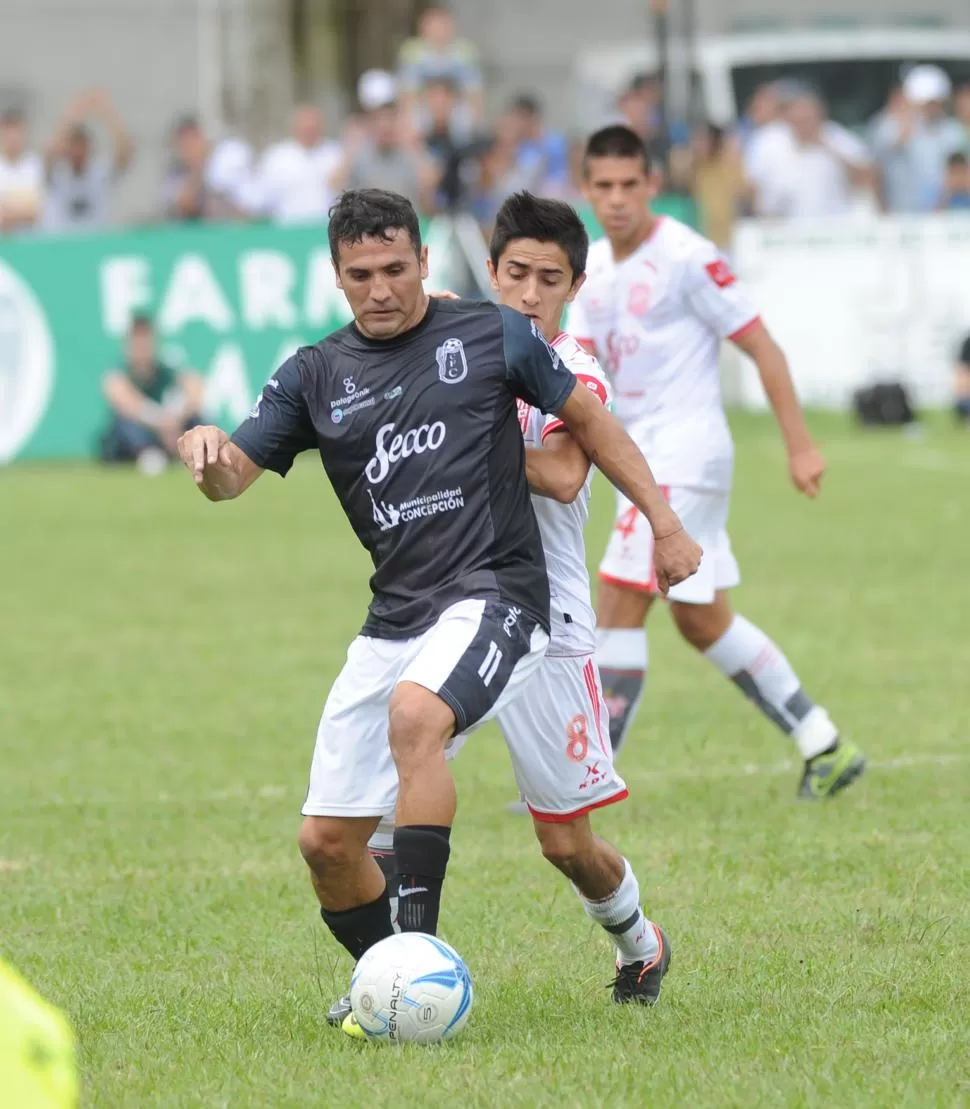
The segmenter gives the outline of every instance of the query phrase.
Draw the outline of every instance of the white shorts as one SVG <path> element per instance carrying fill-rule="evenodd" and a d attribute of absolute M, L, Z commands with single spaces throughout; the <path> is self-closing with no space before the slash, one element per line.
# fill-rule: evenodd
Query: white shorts
<path fill-rule="evenodd" d="M 307 797 L 302 810 L 304 816 L 380 816 L 394 813 L 398 789 L 398 778 L 388 741 L 388 702 L 396 685 L 403 680 L 424 686 L 447 703 L 456 714 L 456 734 L 469 731 L 489 719 L 511 702 L 536 674 L 549 642 L 546 632 L 518 609 L 497 601 L 466 600 L 449 607 L 428 631 L 408 640 L 388 640 L 359 636 L 350 645 L 346 662 L 330 690 L 317 733 Z"/>
<path fill-rule="evenodd" d="M 500 710 L 496 719 L 505 737 L 520 792 L 536 820 L 565 823 L 592 810 L 627 798 L 627 786 L 615 771 L 609 733 L 609 718 L 601 687 L 599 673 L 592 656 L 569 657 L 547 656 L 525 694 Z"/>
<path fill-rule="evenodd" d="M 691 604 L 711 604 L 717 591 L 736 587 L 740 581 L 739 568 L 732 551 L 726 528 L 730 504 L 730 492 L 673 486 L 662 488 L 668 502 L 680 518 L 687 532 L 703 549 L 703 557 L 697 573 L 669 590 L 669 600 Z M 658 592 L 653 563 L 653 535 L 649 523 L 624 495 L 618 493 L 614 527 L 599 569 L 599 576 L 604 582 L 646 592 Z"/>

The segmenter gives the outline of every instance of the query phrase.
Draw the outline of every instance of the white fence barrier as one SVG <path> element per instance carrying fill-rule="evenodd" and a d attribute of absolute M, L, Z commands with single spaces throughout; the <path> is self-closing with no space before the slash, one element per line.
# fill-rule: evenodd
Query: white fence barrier
<path fill-rule="evenodd" d="M 738 229 L 732 258 L 768 325 L 788 354 L 799 393 L 805 405 L 838 409 L 848 408 L 855 389 L 880 380 L 899 380 L 906 385 L 919 405 L 931 407 L 948 404 L 955 356 L 960 340 L 970 332 L 970 214 L 814 220 L 788 224 L 745 222 Z M 754 367 L 746 361 L 728 380 L 728 397 L 745 407 L 760 408 L 767 404 Z"/>

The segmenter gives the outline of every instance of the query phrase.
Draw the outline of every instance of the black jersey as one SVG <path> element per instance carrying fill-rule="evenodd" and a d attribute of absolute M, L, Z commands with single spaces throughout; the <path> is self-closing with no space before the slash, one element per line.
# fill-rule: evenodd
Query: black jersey
<path fill-rule="evenodd" d="M 284 475 L 300 451 L 317 448 L 329 479 L 358 538 L 371 555 L 375 570 L 370 583 L 373 596 L 363 634 L 379 638 L 409 638 L 429 628 L 447 607 L 466 598 L 498 599 L 520 608 L 549 630 L 549 589 L 540 537 L 525 476 L 523 441 L 516 413 L 517 396 L 545 412 L 560 411 L 576 382 L 538 330 L 524 315 L 491 303 L 432 299 L 425 318 L 413 329 L 390 340 L 370 340 L 353 323 L 291 357 L 266 385 L 251 415 L 233 434 L 232 440 L 258 465 Z"/>

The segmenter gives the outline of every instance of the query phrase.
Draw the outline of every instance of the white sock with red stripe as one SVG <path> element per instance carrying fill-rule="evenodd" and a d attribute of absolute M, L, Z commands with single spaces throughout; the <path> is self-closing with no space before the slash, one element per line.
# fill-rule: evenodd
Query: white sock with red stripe
<path fill-rule="evenodd" d="M 816 705 L 803 691 L 800 680 L 782 651 L 758 628 L 740 615 L 736 615 L 725 634 L 704 653 L 720 672 L 733 681 L 745 695 L 778 727 L 793 738 L 802 756 L 809 759 L 836 745 L 839 732 L 824 709 Z"/>
<path fill-rule="evenodd" d="M 606 706 L 610 717 L 610 736 L 614 757 L 618 754 L 636 716 L 642 696 L 648 664 L 648 643 L 645 629 L 620 629 L 600 628 L 597 634 L 596 662 L 599 668 Z"/>
<path fill-rule="evenodd" d="M 659 942 L 655 928 L 645 916 L 640 904 L 640 895 L 637 880 L 628 861 L 624 860 L 626 869 L 623 880 L 614 892 L 604 900 L 589 901 L 577 890 L 587 915 L 610 934 L 617 947 L 617 959 L 623 965 L 639 962 L 650 963 L 660 952 Z"/>

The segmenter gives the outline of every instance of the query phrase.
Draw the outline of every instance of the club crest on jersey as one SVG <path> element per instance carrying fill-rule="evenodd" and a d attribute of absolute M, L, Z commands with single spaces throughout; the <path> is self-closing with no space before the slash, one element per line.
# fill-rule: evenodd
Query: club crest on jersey
<path fill-rule="evenodd" d="M 436 350 L 436 357 L 439 379 L 446 384 L 457 384 L 466 378 L 468 371 L 468 367 L 462 341 L 457 338 L 449 338 Z"/>

